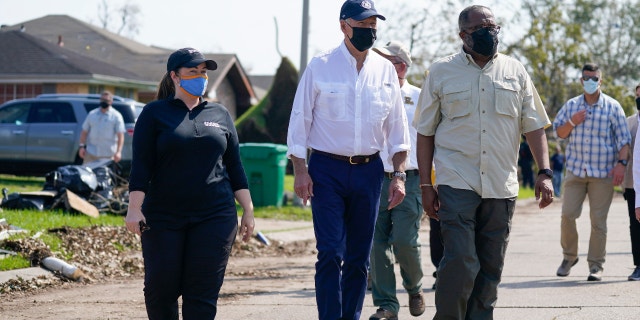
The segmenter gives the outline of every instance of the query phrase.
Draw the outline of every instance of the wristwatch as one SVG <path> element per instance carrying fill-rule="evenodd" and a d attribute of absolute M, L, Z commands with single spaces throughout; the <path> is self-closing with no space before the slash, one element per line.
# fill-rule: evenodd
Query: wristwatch
<path fill-rule="evenodd" d="M 623 165 L 623 166 L 627 166 L 628 164 L 628 160 L 622 159 L 620 160 L 618 160 L 617 163 L 619 163 Z"/>
<path fill-rule="evenodd" d="M 404 172 L 399 171 L 395 171 L 392 173 L 392 177 L 398 177 L 401 181 L 406 182 L 406 173 Z"/>
<path fill-rule="evenodd" d="M 543 174 L 552 179 L 553 179 L 553 171 L 550 169 L 542 169 L 538 171 L 538 176 Z"/>

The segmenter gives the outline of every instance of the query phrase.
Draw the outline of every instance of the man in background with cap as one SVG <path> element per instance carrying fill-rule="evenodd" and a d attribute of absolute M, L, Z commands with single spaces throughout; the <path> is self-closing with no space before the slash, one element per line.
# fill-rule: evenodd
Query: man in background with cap
<path fill-rule="evenodd" d="M 288 157 L 292 160 L 295 177 L 294 188 L 297 195 L 305 203 L 311 199 L 317 254 L 315 282 L 319 319 L 359 319 L 366 291 L 368 262 L 380 198 L 384 169 L 380 153 L 385 148 L 393 160 L 393 180 L 389 185 L 389 197 L 382 200 L 389 209 L 401 203 L 405 192 L 404 184 L 406 176 L 404 166 L 410 144 L 407 119 L 402 104 L 400 88 L 393 65 L 379 55 L 369 52 L 376 38 L 377 18 L 385 20 L 384 16 L 378 14 L 371 0 L 346 0 L 341 8 L 339 22 L 344 38 L 338 47 L 320 54 L 310 61 L 299 83 L 293 104 L 288 133 Z M 306 163 L 307 149 L 311 149 L 308 167 Z"/>
<path fill-rule="evenodd" d="M 400 268 L 404 287 L 409 295 L 409 311 L 412 316 L 418 316 L 424 313 L 425 307 L 422 291 L 422 283 L 423 271 L 421 265 L 421 249 L 418 233 L 420 226 L 423 210 L 421 206 L 421 195 L 417 161 L 415 152 L 411 153 L 405 163 L 406 180 L 405 184 L 406 194 L 402 203 L 392 209 L 388 209 L 384 201 L 388 196 L 387 189 L 393 178 L 393 166 L 386 153 L 384 148 L 381 153 L 385 171 L 381 196 L 381 203 L 374 233 L 371 260 L 372 296 L 374 305 L 379 307 L 376 313 L 371 316 L 369 320 L 384 319 L 397 319 L 400 307 L 396 294 L 396 280 L 394 270 L 394 254 Z M 385 46 L 374 50 L 392 63 L 397 73 L 405 110 L 408 121 L 412 121 L 420 92 L 419 88 L 410 84 L 406 79 L 408 68 L 412 62 L 408 48 L 398 41 L 391 41 Z M 415 150 L 417 133 L 414 127 L 410 127 L 411 150 Z"/>

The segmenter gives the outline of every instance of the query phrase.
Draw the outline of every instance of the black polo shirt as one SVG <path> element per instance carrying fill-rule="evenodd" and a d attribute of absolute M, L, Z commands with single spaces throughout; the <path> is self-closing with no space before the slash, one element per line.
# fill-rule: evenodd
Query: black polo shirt
<path fill-rule="evenodd" d="M 133 156 L 129 190 L 146 192 L 142 210 L 145 215 L 156 213 L 178 215 L 206 215 L 235 206 L 234 192 L 240 189 L 248 189 L 247 179 L 240 160 L 238 139 L 234 124 L 228 111 L 221 104 L 203 102 L 190 111 L 181 100 L 172 98 L 154 101 L 145 106 L 136 123 L 133 138 Z"/>

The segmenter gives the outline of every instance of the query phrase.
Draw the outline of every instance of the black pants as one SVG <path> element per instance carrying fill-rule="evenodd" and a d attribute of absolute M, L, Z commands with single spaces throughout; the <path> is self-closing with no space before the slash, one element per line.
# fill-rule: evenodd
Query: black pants
<path fill-rule="evenodd" d="M 441 233 L 440 221 L 433 219 L 429 218 L 430 222 L 430 231 L 429 235 L 430 253 L 432 263 L 437 269 L 443 256 L 444 247 L 443 245 Z"/>
<path fill-rule="evenodd" d="M 439 265 L 435 299 L 436 313 L 433 319 L 471 319 L 475 320 L 493 319 L 493 312 L 497 299 L 497 291 L 501 278 L 511 226 L 511 222 L 515 207 L 515 198 L 497 199 L 481 198 L 475 191 L 453 188 L 447 185 L 438 185 L 438 195 L 441 205 L 438 214 L 440 218 L 441 233 L 444 244 L 444 255 Z"/>
<path fill-rule="evenodd" d="M 217 212 L 213 215 L 198 217 L 147 215 L 147 223 L 150 228 L 141 235 L 145 270 L 144 293 L 147 312 L 149 319 L 178 320 L 178 297 L 182 296 L 182 319 L 214 319 L 217 311 L 217 301 L 219 292 L 222 285 L 229 256 L 238 227 L 235 207 L 222 212 Z"/>
<path fill-rule="evenodd" d="M 633 258 L 633 262 L 635 266 L 640 266 L 640 222 L 637 221 L 635 215 L 635 193 L 634 189 L 627 188 L 623 194 L 628 206 L 628 211 L 630 223 L 630 233 L 632 252 Z"/>

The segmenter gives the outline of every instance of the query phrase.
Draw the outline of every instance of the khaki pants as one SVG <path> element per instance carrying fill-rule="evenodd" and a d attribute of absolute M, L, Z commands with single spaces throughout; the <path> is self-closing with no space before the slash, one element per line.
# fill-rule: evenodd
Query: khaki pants
<path fill-rule="evenodd" d="M 578 234 L 576 226 L 576 219 L 580 217 L 584 200 L 588 194 L 589 199 L 591 230 L 587 260 L 590 268 L 597 267 L 601 269 L 605 261 L 606 249 L 607 227 L 606 222 L 613 195 L 613 185 L 611 177 L 603 178 L 596 178 L 590 177 L 582 178 L 575 175 L 567 170 L 564 184 L 561 226 L 561 243 L 563 250 L 564 259 L 572 261 L 578 258 Z"/>
<path fill-rule="evenodd" d="M 85 152 L 85 155 L 83 159 L 83 164 L 87 164 L 87 163 L 101 159 L 112 159 L 112 157 L 98 157 L 87 152 Z"/>

